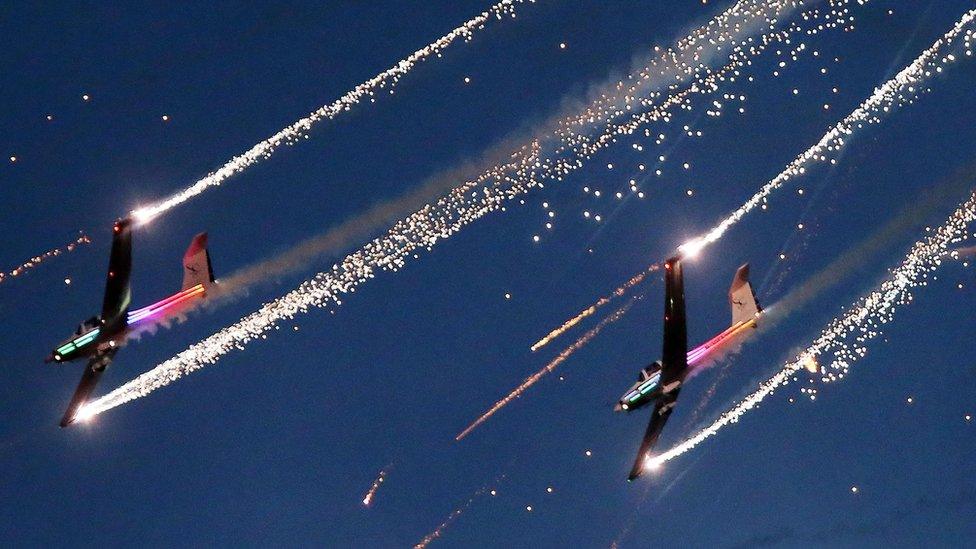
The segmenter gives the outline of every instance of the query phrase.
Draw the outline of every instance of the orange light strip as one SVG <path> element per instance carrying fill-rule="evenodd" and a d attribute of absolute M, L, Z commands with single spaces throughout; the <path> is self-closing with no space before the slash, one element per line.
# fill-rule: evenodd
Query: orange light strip
<path fill-rule="evenodd" d="M 176 305 L 184 302 L 189 299 L 205 293 L 205 289 L 202 283 L 177 293 L 162 300 L 156 303 L 140 309 L 129 314 L 127 323 L 132 324 Z"/>
<path fill-rule="evenodd" d="M 713 349 L 720 346 L 725 342 L 734 337 L 745 329 L 756 325 L 757 321 L 755 318 L 748 321 L 742 321 L 731 326 L 705 343 L 688 353 L 687 361 L 690 366 L 698 362 L 703 358 Z"/>

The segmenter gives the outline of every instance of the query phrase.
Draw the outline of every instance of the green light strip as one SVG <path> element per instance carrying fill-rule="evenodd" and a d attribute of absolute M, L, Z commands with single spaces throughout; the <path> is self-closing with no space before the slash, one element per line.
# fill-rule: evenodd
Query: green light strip
<path fill-rule="evenodd" d="M 90 342 L 97 337 L 100 331 L 100 328 L 96 328 L 96 329 L 76 339 L 72 343 L 79 347 L 85 345 Z"/>

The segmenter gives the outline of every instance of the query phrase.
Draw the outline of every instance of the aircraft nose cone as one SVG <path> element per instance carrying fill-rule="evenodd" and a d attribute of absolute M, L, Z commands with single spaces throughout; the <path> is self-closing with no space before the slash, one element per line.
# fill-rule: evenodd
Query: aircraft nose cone
<path fill-rule="evenodd" d="M 620 412 L 624 410 L 619 402 L 615 404 L 614 408 L 614 412 Z"/>

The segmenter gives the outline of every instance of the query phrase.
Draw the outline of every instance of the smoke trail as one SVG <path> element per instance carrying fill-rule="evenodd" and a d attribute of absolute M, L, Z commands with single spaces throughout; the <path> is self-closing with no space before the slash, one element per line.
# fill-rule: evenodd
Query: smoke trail
<path fill-rule="evenodd" d="M 493 17 L 500 20 L 505 16 L 515 17 L 515 6 L 527 1 L 532 3 L 536 0 L 502 0 L 480 14 L 402 60 L 392 67 L 357 86 L 335 101 L 318 109 L 225 163 L 222 167 L 186 188 L 154 204 L 136 209 L 132 213 L 140 223 L 144 223 L 200 194 L 209 188 L 218 186 L 228 178 L 269 157 L 283 144 L 293 145 L 303 138 L 307 138 L 312 126 L 324 120 L 331 120 L 367 99 L 373 101 L 378 90 L 389 87 L 391 92 L 400 79 L 414 68 L 416 64 L 433 56 L 438 56 L 447 48 L 460 39 L 470 41 L 476 31 L 481 30 Z"/>
<path fill-rule="evenodd" d="M 944 224 L 923 240 L 916 242 L 900 265 L 891 271 L 885 281 L 875 290 L 855 303 L 846 314 L 831 321 L 814 342 L 755 391 L 722 415 L 710 425 L 674 447 L 656 456 L 648 457 L 650 465 L 660 465 L 689 451 L 730 424 L 738 422 L 744 414 L 756 406 L 779 387 L 785 384 L 811 360 L 829 355 L 829 363 L 824 366 L 822 382 L 842 380 L 852 364 L 867 354 L 866 342 L 881 335 L 882 325 L 890 323 L 898 306 L 908 304 L 913 300 L 912 289 L 927 284 L 928 273 L 936 271 L 949 252 L 949 247 L 965 239 L 967 227 L 976 219 L 976 192 L 972 194 L 948 219 Z"/>
<path fill-rule="evenodd" d="M 572 128 L 582 126 L 592 129 L 594 119 L 605 119 L 607 124 L 625 112 L 631 112 L 634 101 L 648 107 L 663 94 L 654 90 L 654 83 L 669 84 L 669 92 L 676 82 L 691 81 L 695 83 L 681 96 L 684 101 L 690 93 L 706 93 L 716 86 L 716 81 L 730 71 L 742 66 L 748 57 L 764 51 L 769 39 L 788 37 L 788 32 L 775 38 L 772 32 L 783 17 L 802 4 L 802 0 L 781 0 L 764 3 L 754 0 L 741 0 L 706 25 L 694 31 L 650 64 L 637 70 L 627 80 L 631 87 L 625 88 L 622 81 L 612 88 L 605 90 L 584 112 L 556 120 L 551 132 L 567 144 L 556 149 L 559 154 L 571 149 L 588 157 L 611 142 L 613 135 L 633 131 L 621 126 L 606 130 L 605 135 L 593 142 Z M 505 15 L 515 16 L 515 5 L 527 0 L 504 0 L 403 60 L 393 67 L 362 84 L 334 102 L 321 108 L 227 162 L 221 168 L 183 190 L 155 204 L 137 209 L 131 213 L 141 222 L 145 222 L 201 193 L 211 187 L 220 185 L 227 178 L 268 157 L 283 143 L 292 144 L 307 136 L 312 125 L 324 119 L 332 119 L 368 97 L 372 100 L 377 89 L 393 85 L 418 62 L 439 53 L 459 38 L 467 40 L 492 17 L 500 19 Z M 839 9 L 850 0 L 830 0 L 834 9 L 824 17 L 816 8 L 803 14 L 805 20 L 826 20 L 825 28 L 831 28 L 846 19 L 846 9 Z M 723 44 L 734 51 L 729 57 L 732 66 L 713 74 L 703 59 L 715 51 L 720 51 Z M 770 32 L 758 46 L 747 46 L 753 30 L 764 25 Z M 561 175 L 578 168 L 568 162 Z M 659 115 L 653 115 L 641 123 L 658 119 Z M 648 98 L 637 97 L 641 93 L 648 93 Z M 667 104 L 670 109 L 679 102 Z M 712 45 L 720 45 L 713 49 L 705 49 Z"/>
<path fill-rule="evenodd" d="M 954 258 L 960 258 L 976 257 L 976 246 L 965 247 L 956 249 L 951 252 Z"/>
<path fill-rule="evenodd" d="M 858 270 L 874 261 L 878 252 L 894 244 L 902 235 L 935 211 L 948 196 L 957 196 L 967 190 L 976 170 L 976 163 L 972 163 L 934 188 L 927 189 L 924 197 L 916 201 L 869 238 L 852 247 L 765 310 L 762 321 L 758 326 L 759 332 L 767 332 L 793 312 L 805 306 L 811 301 L 823 295 L 841 283 L 844 275 Z M 697 425 L 699 418 L 714 395 L 727 370 L 723 369 L 707 390 L 696 406 L 688 422 L 689 425 Z M 800 365 L 815 374 L 819 369 L 815 359 L 810 357 Z"/>
<path fill-rule="evenodd" d="M 506 396 L 497 402 L 487 411 L 456 436 L 455 440 L 460 441 L 510 402 L 518 398 L 527 390 L 546 375 L 554 370 L 574 353 L 586 345 L 601 332 L 603 328 L 623 317 L 641 296 L 636 296 L 624 305 L 605 318 L 593 328 L 587 332 L 564 350 L 540 370 L 528 377 L 517 387 Z"/>
<path fill-rule="evenodd" d="M 957 60 L 953 53 L 945 53 L 956 45 L 961 34 L 966 56 L 971 56 L 974 30 L 964 28 L 976 19 L 976 10 L 970 10 L 941 38 L 905 68 L 879 88 L 856 109 L 824 135 L 819 142 L 800 155 L 779 174 L 764 186 L 746 202 L 704 235 L 679 246 L 679 250 L 689 257 L 694 257 L 706 246 L 720 239 L 728 229 L 761 204 L 776 190 L 780 188 L 788 181 L 805 173 L 807 164 L 828 161 L 828 154 L 833 155 L 839 154 L 845 143 L 845 136 L 850 136 L 867 124 L 876 124 L 882 122 L 884 116 L 896 107 L 913 103 L 924 90 L 920 87 L 934 75 L 942 73 L 944 66 Z M 833 164 L 837 161 L 830 157 L 829 162 Z"/>
<path fill-rule="evenodd" d="M 362 502 L 364 506 L 369 507 L 371 506 L 373 498 L 380 487 L 385 481 L 391 469 L 393 464 L 390 463 L 380 471 L 378 476 L 374 481 L 370 488 L 363 498 Z"/>
<path fill-rule="evenodd" d="M 856 109 L 824 135 L 819 142 L 797 157 L 778 175 L 766 184 L 745 203 L 707 233 L 679 247 L 686 254 L 693 255 L 723 236 L 728 229 L 765 201 L 769 195 L 790 180 L 803 174 L 810 163 L 828 161 L 828 155 L 835 156 L 846 144 L 846 138 L 865 125 L 879 123 L 887 113 L 895 108 L 914 101 L 924 91 L 922 87 L 935 74 L 941 73 L 946 65 L 957 59 L 951 50 L 958 45 L 957 40 L 962 34 L 965 50 L 971 56 L 973 30 L 965 28 L 976 18 L 976 10 L 970 10 L 946 33 L 909 65 L 880 87 Z"/>
<path fill-rule="evenodd" d="M 335 255 L 345 251 L 351 246 L 370 238 L 391 224 L 417 210 L 424 211 L 429 203 L 453 189 L 458 181 L 488 177 L 477 173 L 481 166 L 494 164 L 498 173 L 517 170 L 535 158 L 534 153 L 530 151 L 524 159 L 506 158 L 504 151 L 511 151 L 513 139 L 508 139 L 483 155 L 480 159 L 430 178 L 425 184 L 396 198 L 378 203 L 365 212 L 345 221 L 322 234 L 309 239 L 276 256 L 239 270 L 221 279 L 214 292 L 214 298 L 224 298 L 244 291 L 256 284 L 278 278 L 306 267 L 317 259 Z"/>
<path fill-rule="evenodd" d="M 81 234 L 78 238 L 61 247 L 55 248 L 41 254 L 33 257 L 11 270 L 6 272 L 0 271 L 0 285 L 9 278 L 17 277 L 29 270 L 33 269 L 42 263 L 54 257 L 73 251 L 79 246 L 91 243 L 91 239 L 85 234 Z"/>
<path fill-rule="evenodd" d="M 395 271 L 404 266 L 411 255 L 423 248 L 431 249 L 438 241 L 449 237 L 488 213 L 501 209 L 509 201 L 543 185 L 544 181 L 561 181 L 564 176 L 583 165 L 588 156 L 580 155 L 569 159 L 542 155 L 542 141 L 548 130 L 540 130 L 544 136 L 534 139 L 511 155 L 507 164 L 490 167 L 477 178 L 461 184 L 433 203 L 427 205 L 393 225 L 384 236 L 375 239 L 348 256 L 329 271 L 320 273 L 285 295 L 264 305 L 257 311 L 221 330 L 90 404 L 83 410 L 89 417 L 149 393 L 209 364 L 234 349 L 241 349 L 254 339 L 262 338 L 280 322 L 314 307 L 341 305 L 341 297 L 375 276 L 377 270 Z M 672 94 L 653 110 L 650 121 L 666 118 L 669 109 L 686 104 L 690 93 L 706 94 L 716 90 L 728 72 L 743 67 L 750 56 L 765 50 L 766 46 L 779 40 L 786 41 L 799 27 L 762 36 L 762 45 L 742 50 L 742 43 L 751 42 L 752 36 L 737 43 L 732 40 L 742 28 L 740 20 L 725 20 L 725 26 L 694 43 L 697 52 L 704 44 L 718 42 L 732 48 L 731 62 L 717 72 L 709 73 Z M 833 0 L 834 10 L 825 14 L 813 9 L 802 14 L 804 22 L 817 25 L 819 29 L 832 28 L 848 17 L 849 7 L 838 12 L 837 6 L 847 6 L 847 0 Z M 750 17 L 770 20 L 770 13 L 754 6 L 755 10 L 747 13 Z M 571 147 L 563 144 L 555 153 L 564 153 Z M 639 76 L 649 78 L 651 69 L 647 68 Z M 560 127 L 559 120 L 545 127 Z M 596 141 L 605 144 L 613 141 L 601 138 Z M 776 28 L 773 16 L 769 28 Z M 620 99 L 630 101 L 628 95 Z"/>
<path fill-rule="evenodd" d="M 840 284 L 844 274 L 856 271 L 872 263 L 879 252 L 896 243 L 905 233 L 924 221 L 939 208 L 948 197 L 961 195 L 969 189 L 976 173 L 976 163 L 971 163 L 939 184 L 926 189 L 924 196 L 914 201 L 881 229 L 865 240 L 850 248 L 799 286 L 788 293 L 767 309 L 764 322 L 760 326 L 763 331 L 770 329 L 795 310 L 801 308 Z"/>
<path fill-rule="evenodd" d="M 507 477 L 504 473 L 491 482 L 481 487 L 461 506 L 452 511 L 448 516 L 441 524 L 414 546 L 414 549 L 423 549 L 433 541 L 441 537 L 446 529 L 463 513 L 472 506 L 472 503 L 486 492 L 493 486 L 497 485 Z"/>
<path fill-rule="evenodd" d="M 644 271 L 634 276 L 621 286 L 614 290 L 610 295 L 602 297 L 596 302 L 565 322 L 560 326 L 554 329 L 541 339 L 530 347 L 531 351 L 535 352 L 576 325 L 585 318 L 590 316 L 604 306 L 608 304 L 616 298 L 624 295 L 632 288 L 643 281 L 649 274 L 658 270 L 660 265 L 654 263 Z"/>

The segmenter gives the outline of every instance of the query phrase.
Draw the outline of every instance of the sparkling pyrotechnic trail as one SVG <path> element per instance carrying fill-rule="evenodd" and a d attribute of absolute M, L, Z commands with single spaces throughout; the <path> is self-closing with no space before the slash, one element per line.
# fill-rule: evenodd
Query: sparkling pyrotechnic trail
<path fill-rule="evenodd" d="M 559 181 L 577 169 L 599 149 L 613 143 L 615 134 L 628 133 L 640 124 L 667 119 L 669 110 L 687 104 L 689 93 L 707 94 L 717 90 L 720 82 L 748 64 L 749 58 L 765 50 L 768 44 L 789 39 L 791 33 L 803 31 L 796 24 L 785 30 L 776 30 L 781 16 L 802 2 L 761 2 L 743 0 L 679 42 L 676 50 L 668 50 L 626 80 L 634 84 L 627 90 L 620 84 L 579 113 L 549 121 L 529 144 L 519 148 L 503 162 L 494 165 L 393 225 L 386 234 L 364 245 L 327 271 L 321 273 L 231 325 L 224 328 L 86 406 L 83 411 L 93 415 L 141 397 L 188 374 L 218 361 L 223 355 L 263 338 L 280 323 L 312 308 L 341 305 L 342 298 L 383 270 L 396 271 L 404 266 L 408 258 L 425 248 L 429 249 L 489 213 L 503 208 L 506 203 L 549 181 Z M 803 22 L 821 31 L 851 20 L 847 0 L 834 0 L 830 13 L 814 9 L 799 14 Z M 661 100 L 660 104 L 620 125 L 611 120 L 633 110 L 632 89 L 646 90 L 656 78 L 670 83 L 667 93 L 650 91 L 646 101 Z M 718 71 L 711 71 L 700 59 L 717 48 L 729 52 L 729 62 Z M 747 32 L 758 25 L 763 27 L 762 45 L 744 47 L 754 40 Z M 608 122 L 598 139 L 587 138 L 594 125 L 593 120 Z M 561 143 L 553 152 L 551 140 Z M 685 84 L 675 88 L 674 81 Z"/>
<path fill-rule="evenodd" d="M 866 342 L 881 335 L 882 325 L 891 322 L 898 306 L 909 304 L 913 300 L 912 289 L 927 284 L 928 273 L 936 270 L 951 252 L 951 246 L 967 238 L 967 227 L 976 220 L 976 193 L 973 193 L 934 233 L 914 245 L 899 266 L 891 271 L 886 279 L 877 289 L 861 299 L 842 316 L 831 321 L 814 342 L 755 391 L 723 414 L 710 425 L 674 447 L 658 455 L 647 458 L 650 465 L 660 465 L 691 450 L 729 425 L 738 422 L 742 416 L 759 404 L 779 387 L 789 383 L 792 377 L 812 361 L 818 361 L 823 367 L 822 381 L 829 382 L 843 379 L 851 365 L 867 353 Z M 830 354 L 829 364 L 821 358 Z"/>
<path fill-rule="evenodd" d="M 470 41 L 477 30 L 481 30 L 492 17 L 499 19 L 506 15 L 515 16 L 515 5 L 536 0 L 502 0 L 450 32 L 401 60 L 395 65 L 357 86 L 335 101 L 323 106 L 259 143 L 244 153 L 229 160 L 222 167 L 184 189 L 154 204 L 138 208 L 132 212 L 137 221 L 144 223 L 202 193 L 209 188 L 218 186 L 228 178 L 269 157 L 283 144 L 293 144 L 308 136 L 312 126 L 321 121 L 333 119 L 367 99 L 374 101 L 377 90 L 389 87 L 390 93 L 399 80 L 414 68 L 416 64 L 433 56 L 438 57 L 445 49 L 458 40 Z"/>
<path fill-rule="evenodd" d="M 967 57 L 971 55 L 973 30 L 968 28 L 976 15 L 976 9 L 965 14 L 948 32 L 892 78 L 881 86 L 856 109 L 824 135 L 819 142 L 797 157 L 778 175 L 762 187 L 745 203 L 705 234 L 681 246 L 683 252 L 692 256 L 722 237 L 728 229 L 764 202 L 768 196 L 792 179 L 802 175 L 810 163 L 828 161 L 828 154 L 835 155 L 843 148 L 848 137 L 866 124 L 880 123 L 884 116 L 896 107 L 913 102 L 923 90 L 922 86 L 934 75 L 942 72 L 945 65 L 957 59 L 951 51 L 962 34 Z M 829 162 L 834 163 L 837 159 L 831 158 Z"/>

